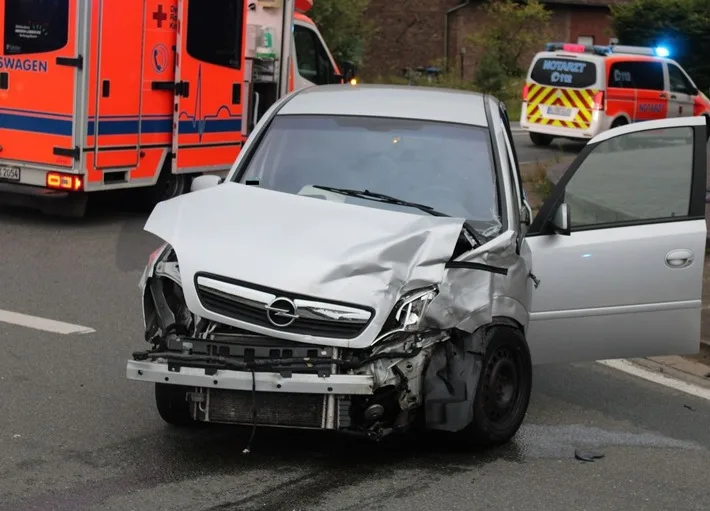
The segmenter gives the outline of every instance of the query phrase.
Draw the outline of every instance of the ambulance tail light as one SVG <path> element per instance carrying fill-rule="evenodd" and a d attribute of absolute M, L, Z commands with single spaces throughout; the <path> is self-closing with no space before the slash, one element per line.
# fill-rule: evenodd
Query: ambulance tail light
<path fill-rule="evenodd" d="M 55 172 L 48 172 L 46 176 L 46 187 L 57 190 L 74 191 L 81 191 L 83 188 L 83 182 L 81 177 L 74 175 Z"/>
<path fill-rule="evenodd" d="M 594 97 L 593 100 L 593 109 L 595 110 L 604 111 L 605 109 L 605 95 L 603 91 L 599 91 Z"/>
<path fill-rule="evenodd" d="M 522 99 L 524 102 L 527 101 L 529 93 L 529 84 L 526 83 L 523 88 L 522 95 Z"/>

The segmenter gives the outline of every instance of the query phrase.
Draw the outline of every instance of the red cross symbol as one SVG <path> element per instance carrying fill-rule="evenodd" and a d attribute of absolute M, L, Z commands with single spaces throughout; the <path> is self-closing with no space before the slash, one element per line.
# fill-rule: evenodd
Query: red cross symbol
<path fill-rule="evenodd" d="M 162 28 L 162 23 L 167 20 L 167 15 L 163 10 L 163 5 L 159 3 L 157 11 L 153 12 L 152 17 L 158 23 L 156 23 L 158 28 Z"/>

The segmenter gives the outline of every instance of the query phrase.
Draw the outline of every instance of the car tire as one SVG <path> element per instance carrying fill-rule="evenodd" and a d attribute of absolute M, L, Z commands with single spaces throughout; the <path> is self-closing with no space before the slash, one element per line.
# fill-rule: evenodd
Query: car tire
<path fill-rule="evenodd" d="M 532 367 L 530 351 L 521 328 L 504 325 L 492 327 L 488 334 L 489 338 L 473 405 L 473 421 L 462 433 L 468 445 L 473 447 L 486 448 L 506 443 L 516 435 L 527 413 L 532 387 Z"/>
<path fill-rule="evenodd" d="M 158 412 L 163 421 L 173 426 L 184 427 L 193 427 L 199 425 L 199 421 L 194 420 L 191 415 L 190 406 L 186 399 L 186 395 L 189 388 L 184 386 L 155 383 L 155 399 Z"/>
<path fill-rule="evenodd" d="M 549 135 L 546 135 L 538 133 L 534 133 L 530 132 L 530 138 L 534 145 L 542 147 L 546 147 L 550 145 L 553 141 L 553 137 Z"/>

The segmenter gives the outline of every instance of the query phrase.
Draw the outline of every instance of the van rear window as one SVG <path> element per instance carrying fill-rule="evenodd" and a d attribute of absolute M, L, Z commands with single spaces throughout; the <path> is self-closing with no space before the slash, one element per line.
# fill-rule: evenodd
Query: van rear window
<path fill-rule="evenodd" d="M 580 88 L 590 87 L 596 83 L 597 79 L 597 71 L 595 62 L 586 61 L 578 59 L 552 58 L 539 58 L 534 65 L 531 74 L 531 79 L 541 85 Z"/>
<path fill-rule="evenodd" d="M 5 0 L 4 27 L 4 44 L 3 49 L 5 55 L 31 54 L 55 51 L 64 47 L 68 43 L 69 29 L 69 0 Z"/>

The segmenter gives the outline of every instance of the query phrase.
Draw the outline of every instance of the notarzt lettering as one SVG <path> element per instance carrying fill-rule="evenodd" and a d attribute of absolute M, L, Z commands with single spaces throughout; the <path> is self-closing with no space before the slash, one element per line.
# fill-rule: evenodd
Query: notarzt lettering
<path fill-rule="evenodd" d="M 551 60 L 546 60 L 543 64 L 543 70 L 552 71 L 560 71 L 570 73 L 583 73 L 586 67 L 587 63 L 581 62 L 571 62 Z"/>
<path fill-rule="evenodd" d="M 0 60 L 0 69 L 11 70 L 16 70 L 43 73 L 48 71 L 48 63 L 46 60 L 30 59 L 25 59 L 9 57 L 2 57 Z"/>
<path fill-rule="evenodd" d="M 638 109 L 642 112 L 648 112 L 659 113 L 663 111 L 664 105 L 662 104 L 640 104 Z"/>

